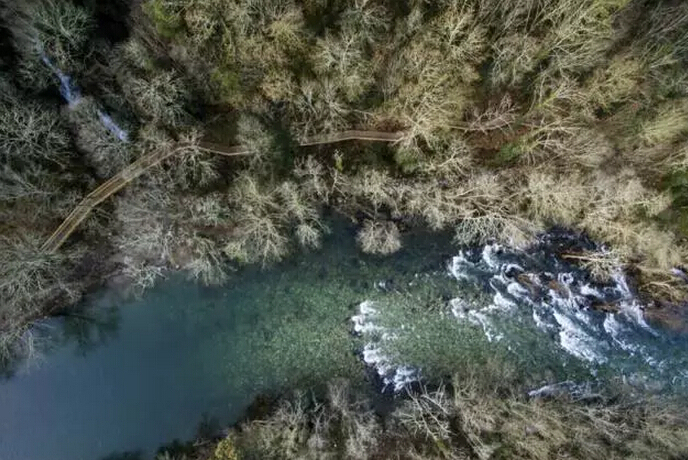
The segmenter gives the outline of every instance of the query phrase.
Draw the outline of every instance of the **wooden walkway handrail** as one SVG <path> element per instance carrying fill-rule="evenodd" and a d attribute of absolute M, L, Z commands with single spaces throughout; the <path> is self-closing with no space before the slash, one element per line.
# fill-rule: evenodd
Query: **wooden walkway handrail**
<path fill-rule="evenodd" d="M 70 213 L 61 224 L 42 245 L 42 251 L 55 253 L 93 209 L 113 194 L 120 190 L 151 167 L 156 165 L 165 159 L 184 151 L 190 147 L 189 145 L 180 145 L 171 149 L 154 151 L 140 158 L 129 165 L 88 194 Z M 327 135 L 315 136 L 304 139 L 298 144 L 302 146 L 308 146 L 354 140 L 376 141 L 383 142 L 397 142 L 403 138 L 404 132 L 391 133 L 375 131 L 360 131 L 352 130 Z M 202 142 L 197 146 L 202 150 L 226 156 L 238 156 L 252 153 L 246 146 L 241 145 L 229 147 L 207 142 Z"/>
<path fill-rule="evenodd" d="M 405 132 L 395 132 L 391 133 L 387 132 L 375 131 L 350 130 L 328 135 L 321 135 L 308 137 L 299 142 L 299 146 L 303 147 L 324 144 L 328 144 L 353 140 L 388 142 L 399 142 L 404 136 Z M 210 142 L 200 142 L 199 147 L 203 150 L 222 155 L 233 156 L 247 154 L 251 153 L 249 149 L 242 145 L 228 147 L 224 145 Z"/>
<path fill-rule="evenodd" d="M 42 247 L 42 251 L 53 252 L 60 247 L 92 210 L 96 206 L 121 189 L 152 166 L 182 150 L 184 146 L 164 151 L 155 151 L 138 159 L 132 163 L 88 194 L 71 212 L 62 223 L 44 243 Z"/>

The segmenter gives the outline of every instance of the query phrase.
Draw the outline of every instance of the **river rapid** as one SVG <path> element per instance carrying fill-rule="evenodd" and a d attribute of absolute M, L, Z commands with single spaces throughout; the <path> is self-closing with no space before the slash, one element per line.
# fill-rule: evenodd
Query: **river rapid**
<path fill-rule="evenodd" d="M 239 421 L 258 394 L 278 394 L 293 388 L 321 384 L 334 377 L 346 377 L 377 395 L 384 392 L 387 398 L 402 397 L 405 386 L 420 380 L 430 381 L 461 369 L 470 360 L 496 356 L 515 365 L 534 398 L 557 390 L 582 395 L 612 382 L 623 382 L 640 391 L 682 393 L 688 385 L 688 340 L 644 321 L 642 308 L 621 274 L 608 284 L 594 283 L 588 274 L 556 257 L 554 249 L 579 239 L 564 232 L 555 232 L 528 249 L 518 250 L 494 244 L 462 249 L 452 245 L 449 236 L 416 232 L 405 236 L 404 249 L 389 258 L 361 254 L 354 244 L 354 228 L 345 222 L 335 222 L 320 251 L 301 254 L 266 270 L 250 267 L 236 271 L 226 286 L 206 288 L 172 274 L 138 299 L 127 299 L 110 289 L 93 295 L 76 315 L 35 323 L 31 332 L 36 340 L 36 356 L 17 364 L 0 383 L 0 460 L 98 460 L 134 452 L 142 458 L 152 458 L 157 447 L 174 439 L 191 440 L 200 428 L 226 426 Z M 597 312 L 590 306 L 602 302 L 617 304 L 619 313 Z"/>

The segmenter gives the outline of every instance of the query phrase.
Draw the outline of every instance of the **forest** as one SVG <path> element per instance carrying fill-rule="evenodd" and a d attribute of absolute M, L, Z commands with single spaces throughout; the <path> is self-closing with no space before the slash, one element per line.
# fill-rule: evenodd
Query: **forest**
<path fill-rule="evenodd" d="M 362 251 L 383 256 L 401 249 L 407 228 L 417 227 L 453 232 L 457 247 L 495 240 L 519 248 L 554 226 L 576 230 L 601 243 L 598 251 L 567 255 L 602 280 L 621 268 L 633 276 L 638 291 L 658 313 L 688 297 L 684 264 L 688 257 L 688 3 L 672 0 L 86 0 L 0 1 L 0 290 L 0 353 L 5 359 L 32 347 L 26 328 L 32 320 L 63 311 L 106 278 L 122 278 L 134 292 L 143 292 L 168 270 L 180 270 L 204 284 L 222 284 L 243 264 L 271 265 L 298 250 L 318 250 L 331 212 L 346 216 L 358 225 L 357 241 Z M 46 244 L 61 223 L 78 207 L 89 209 L 59 245 Z M 89 193 L 119 173 L 122 187 L 102 201 L 87 202 Z M 432 414 L 434 447 L 445 453 L 441 422 Z M 363 135 L 340 142 L 330 142 L 349 131 L 376 133 L 372 140 Z M 156 160 L 134 176 L 129 164 Z M 414 403 L 431 404 L 421 397 Z"/>

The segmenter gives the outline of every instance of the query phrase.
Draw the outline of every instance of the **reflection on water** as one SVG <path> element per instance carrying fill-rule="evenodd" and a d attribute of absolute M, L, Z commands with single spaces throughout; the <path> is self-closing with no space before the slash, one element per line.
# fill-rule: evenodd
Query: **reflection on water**
<path fill-rule="evenodd" d="M 83 305 L 58 317 L 37 321 L 18 345 L 16 356 L 0 361 L 0 379 L 8 379 L 14 376 L 19 369 L 35 367 L 50 355 L 52 351 L 67 347 L 72 347 L 77 355 L 85 355 L 89 352 L 110 341 L 116 339 L 120 323 L 120 310 L 115 304 L 103 306 L 99 308 L 89 308 Z M 24 362 L 28 359 L 29 363 Z"/>
<path fill-rule="evenodd" d="M 114 305 L 105 306 L 97 309 L 84 309 L 66 314 L 60 326 L 60 344 L 67 344 L 73 343 L 78 354 L 85 355 L 90 351 L 111 341 L 116 339 L 120 323 L 120 310 Z"/>
<path fill-rule="evenodd" d="M 162 444 L 156 451 L 158 455 L 168 455 L 162 458 L 177 458 L 182 459 L 190 457 L 198 452 L 197 440 L 216 440 L 220 439 L 226 435 L 226 431 L 217 418 L 209 417 L 204 414 L 196 429 L 196 433 L 190 441 L 183 441 L 178 439 Z M 100 458 L 99 460 L 143 460 L 148 457 L 141 449 L 135 451 L 113 452 Z"/>

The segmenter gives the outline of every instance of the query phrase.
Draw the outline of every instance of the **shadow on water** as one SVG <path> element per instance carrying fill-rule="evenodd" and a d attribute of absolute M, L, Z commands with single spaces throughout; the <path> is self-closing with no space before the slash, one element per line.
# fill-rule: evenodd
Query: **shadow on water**
<path fill-rule="evenodd" d="M 74 344 L 76 353 L 83 356 L 98 347 L 106 344 L 112 340 L 116 340 L 121 319 L 120 311 L 118 307 L 112 305 L 99 308 L 88 308 L 83 306 L 76 311 L 65 313 L 63 317 L 61 332 L 59 342 L 61 346 Z"/>
<path fill-rule="evenodd" d="M 204 413 L 196 429 L 196 433 L 192 441 L 183 441 L 179 439 L 175 439 L 170 442 L 162 444 L 156 451 L 156 458 L 169 458 L 173 459 L 182 458 L 186 458 L 197 453 L 198 449 L 197 442 L 203 442 L 217 440 L 223 437 L 225 433 L 224 429 L 219 419 Z M 142 450 L 129 450 L 131 451 L 113 452 L 97 460 L 145 460 L 148 458 Z"/>
<path fill-rule="evenodd" d="M 127 451 L 125 452 L 116 452 L 100 458 L 99 460 L 144 460 L 144 455 L 142 451 Z"/>
<path fill-rule="evenodd" d="M 49 359 L 50 355 L 54 352 L 65 348 L 74 350 L 75 356 L 85 356 L 96 349 L 117 339 L 121 320 L 121 311 L 117 305 L 89 306 L 87 301 L 72 310 L 63 312 L 54 317 L 35 322 L 18 342 L 8 357 L 3 355 L 0 361 L 0 380 L 12 379 L 22 367 L 27 365 L 31 366 L 32 361 Z"/>

